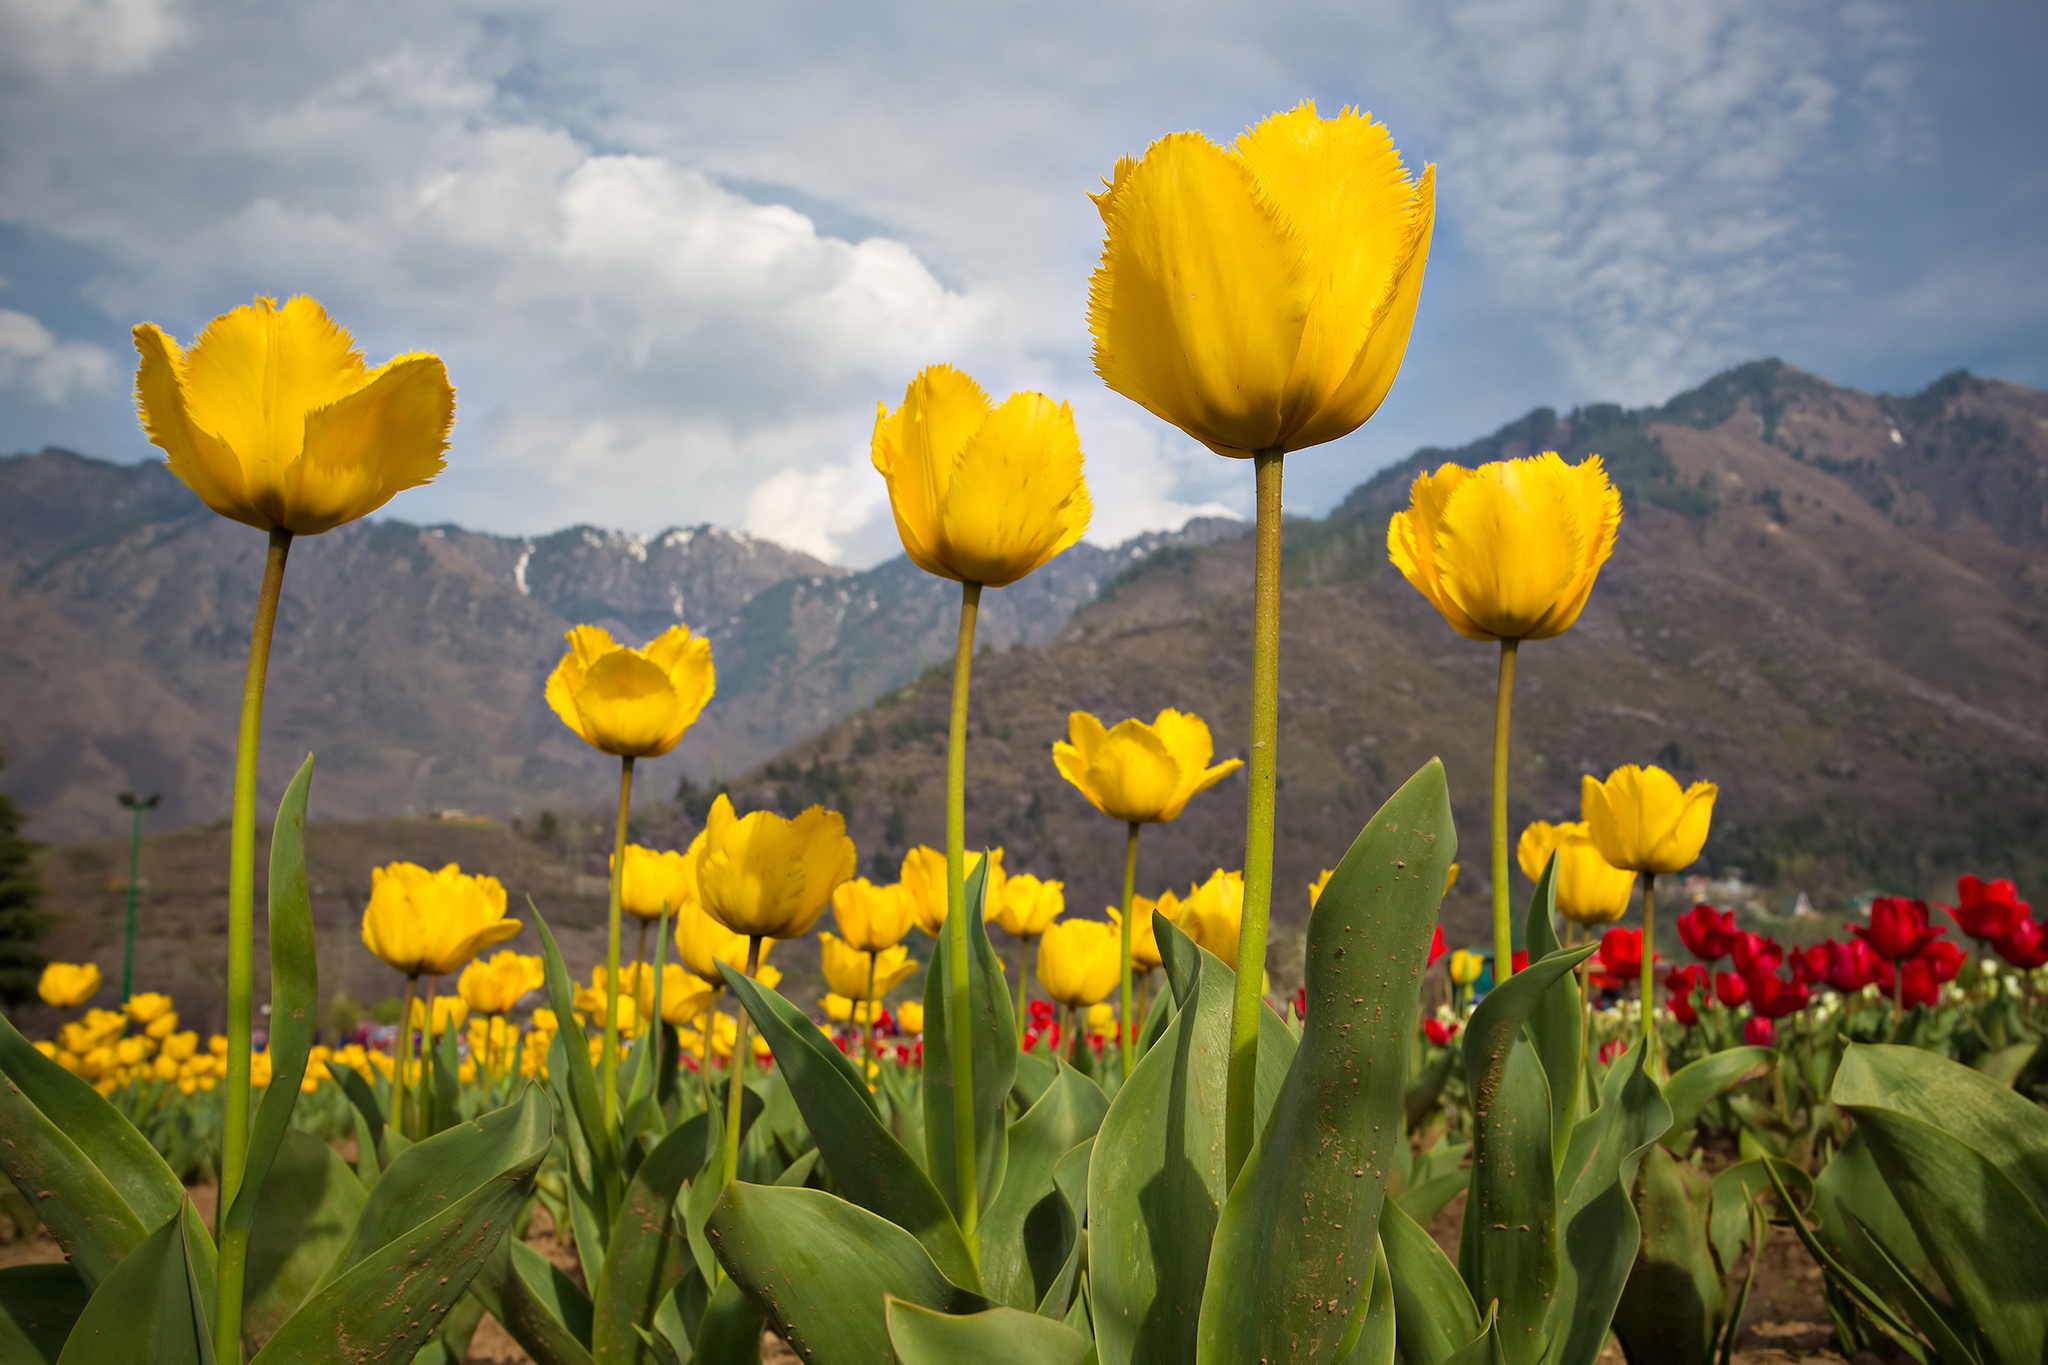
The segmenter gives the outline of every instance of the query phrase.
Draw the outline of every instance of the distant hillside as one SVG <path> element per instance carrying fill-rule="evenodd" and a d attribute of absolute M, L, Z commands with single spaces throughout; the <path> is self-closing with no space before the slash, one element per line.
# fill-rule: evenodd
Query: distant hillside
<path fill-rule="evenodd" d="M 571 738 L 543 705 L 542 684 L 572 623 L 595 620 L 636 644 L 679 620 L 711 636 L 719 672 L 718 695 L 687 743 L 647 774 L 649 796 L 667 796 L 683 772 L 701 780 L 746 770 L 950 655 L 954 589 L 897 560 L 858 574 L 760 539 L 701 526 L 644 538 L 580 527 L 529 540 L 379 519 L 299 541 L 292 550 L 272 664 L 262 773 L 271 800 L 307 749 L 320 754 L 320 815 L 366 817 L 457 808 L 498 816 L 593 803 L 610 784 L 610 764 Z M 114 795 L 125 788 L 166 794 L 156 823 L 166 829 L 225 815 L 242 668 L 264 544 L 261 535 L 213 516 L 159 464 L 119 466 L 60 451 L 0 458 L 0 744 L 10 756 L 3 780 L 33 816 L 31 834 L 56 841 L 100 836 L 126 827 Z M 1222 520 L 1108 549 L 1081 545 L 1023 585 L 988 595 L 983 636 L 996 648 L 1048 639 L 1104 582 L 1155 549 L 1236 533 Z"/>
<path fill-rule="evenodd" d="M 1457 637 L 1385 560 L 1385 524 L 1417 468 L 1540 451 L 1601 452 L 1626 492 L 1620 545 L 1579 624 L 1564 637 L 1524 648 L 1515 717 L 1513 821 L 1574 816 L 1580 774 L 1646 760 L 1722 787 L 1708 862 L 1778 888 L 1836 898 L 1867 886 L 1930 892 L 1961 870 L 2016 876 L 2040 891 L 2048 859 L 2048 393 L 1955 374 L 1910 398 L 1864 395 L 1768 360 L 1731 371 L 1657 409 L 1540 410 L 1459 451 L 1429 450 L 1363 484 L 1328 519 L 1289 522 L 1282 667 L 1279 912 L 1303 915 L 1307 880 L 1336 858 L 1378 802 L 1433 753 L 1447 760 L 1463 843 L 1457 913 L 1472 916 L 1487 893 L 1485 796 L 1496 652 Z M 1090 910 L 1113 898 L 1123 835 L 1056 776 L 1048 753 L 1074 707 L 1112 719 L 1178 705 L 1210 719 L 1221 755 L 1242 755 L 1247 725 L 1250 545 L 1242 539 L 1152 556 L 1109 587 L 1047 644 L 1001 652 L 976 664 L 970 759 L 970 838 L 1007 845 L 1013 863 L 1070 879 L 1070 903 Z M 891 870 L 907 842 L 936 842 L 941 826 L 947 678 L 937 670 L 785 755 L 742 785 L 742 800 L 786 807 L 825 798 L 847 809 L 865 864 Z M 1147 891 L 1241 861 L 1244 784 L 1234 778 L 1143 839 L 1140 879 Z"/>

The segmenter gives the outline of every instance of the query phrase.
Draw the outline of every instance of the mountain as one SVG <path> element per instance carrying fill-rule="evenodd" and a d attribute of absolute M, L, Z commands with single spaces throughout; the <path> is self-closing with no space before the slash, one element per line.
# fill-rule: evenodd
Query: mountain
<path fill-rule="evenodd" d="M 1856 393 L 1772 360 L 1736 368 L 1658 408 L 1541 409 L 1462 449 L 1426 451 L 1362 484 L 1328 518 L 1287 523 L 1282 641 L 1277 915 L 1300 919 L 1308 880 L 1337 860 L 1376 805 L 1433 753 L 1447 761 L 1463 847 L 1453 918 L 1475 923 L 1488 892 L 1486 799 L 1497 651 L 1456 636 L 1386 560 L 1385 527 L 1418 469 L 1558 449 L 1569 458 L 1600 452 L 1623 490 L 1626 510 L 1616 551 L 1574 629 L 1521 650 L 1510 788 L 1512 820 L 1577 818 L 1580 775 L 1648 761 L 1721 788 L 1706 865 L 1777 888 L 1839 899 L 1864 888 L 1940 893 L 1965 869 L 2042 884 L 2048 853 L 2048 394 L 1957 373 L 1908 398 Z M 1048 751 L 1076 707 L 1113 720 L 1179 706 L 1209 720 L 1221 755 L 1242 755 L 1248 724 L 1251 545 L 1242 537 L 1150 556 L 1108 586 L 1045 644 L 998 653 L 976 664 L 969 757 L 969 839 L 1007 847 L 1009 865 L 1068 878 L 1070 906 L 1091 910 L 1114 899 L 1123 835 L 1055 774 Z M 791 750 L 738 787 L 741 806 L 831 800 L 847 811 L 865 871 L 890 876 L 907 842 L 936 842 L 942 825 L 947 677 L 938 671 Z M 1244 787 L 1240 776 L 1192 802 L 1178 822 L 1144 831 L 1138 879 L 1147 892 L 1241 862 Z"/>
<path fill-rule="evenodd" d="M 298 541 L 292 549 L 272 659 L 262 766 L 263 792 L 274 795 L 308 749 L 319 755 L 316 808 L 325 817 L 368 817 L 454 808 L 500 817 L 594 803 L 612 782 L 611 763 L 573 739 L 545 707 L 541 687 L 571 624 L 593 620 L 635 644 L 682 620 L 711 638 L 720 677 L 717 695 L 685 746 L 646 777 L 665 796 L 681 773 L 701 781 L 747 770 L 951 655 L 954 589 L 898 560 L 858 574 L 754 537 L 696 526 L 645 538 L 580 526 L 528 540 L 378 518 Z M 114 795 L 125 789 L 165 793 L 156 822 L 166 828 L 225 817 L 241 678 L 264 547 L 262 536 L 212 515 L 160 464 L 119 466 L 56 450 L 0 459 L 0 742 L 10 761 L 0 778 L 32 814 L 35 837 L 69 841 L 126 829 Z M 1025 585 L 989 595 L 983 638 L 996 648 L 1046 640 L 1110 578 L 1153 551 L 1235 532 L 1236 523 L 1216 520 L 1110 549 L 1079 545 Z"/>

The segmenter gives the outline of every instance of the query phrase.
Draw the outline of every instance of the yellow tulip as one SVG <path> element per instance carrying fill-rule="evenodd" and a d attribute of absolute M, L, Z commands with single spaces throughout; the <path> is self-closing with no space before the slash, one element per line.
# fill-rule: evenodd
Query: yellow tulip
<path fill-rule="evenodd" d="M 608 991 L 609 976 L 605 965 L 599 964 L 592 967 L 590 986 L 574 985 L 573 1003 L 576 1010 L 602 1022 Z M 643 993 L 651 995 L 653 987 L 653 969 L 647 963 L 629 962 L 621 965 L 618 989 L 621 999 L 632 999 Z"/>
<path fill-rule="evenodd" d="M 678 914 L 675 935 L 678 954 L 688 971 L 710 984 L 715 992 L 723 989 L 723 977 L 717 964 L 722 962 L 744 971 L 748 952 L 748 938 L 744 935 L 734 933 L 705 912 L 700 903 L 692 901 Z M 773 969 L 764 964 L 772 942 L 764 940 L 761 946 L 763 965 L 754 978 L 771 987 Z M 693 844 L 693 855 L 699 845 Z"/>
<path fill-rule="evenodd" d="M 1078 710 L 1069 716 L 1069 741 L 1054 742 L 1053 754 L 1058 771 L 1107 816 L 1129 822 L 1165 822 L 1177 818 L 1192 795 L 1207 790 L 1243 764 L 1235 758 L 1211 767 L 1213 745 L 1207 724 L 1197 717 L 1167 708 L 1150 724 L 1129 718 L 1106 730 L 1096 716 Z"/>
<path fill-rule="evenodd" d="M 993 918 L 1010 934 L 1021 939 L 1037 938 L 1064 910 L 1064 890 L 1062 881 L 1043 880 L 1031 874 L 1018 874 L 1003 879 L 1002 892 Z"/>
<path fill-rule="evenodd" d="M 154 1040 L 160 1041 L 176 1031 L 179 1020 L 176 1011 L 169 1011 L 159 1016 L 147 1025 L 145 1031 L 146 1035 Z"/>
<path fill-rule="evenodd" d="M 666 963 L 663 968 L 661 998 L 662 1022 L 679 1027 L 700 1016 L 711 1004 L 717 993 L 717 987 L 673 963 Z M 651 1021 L 655 1005 L 651 991 L 639 1004 L 642 1018 Z M 758 975 L 765 977 L 773 969 L 767 969 Z"/>
<path fill-rule="evenodd" d="M 371 898 L 363 916 L 362 940 L 379 958 L 405 975 L 443 975 L 457 970 L 482 950 L 517 935 L 522 922 L 505 918 L 506 892 L 496 877 L 463 874 L 454 862 L 432 873 L 415 863 L 399 862 L 373 870 Z"/>
<path fill-rule="evenodd" d="M 427 1002 L 416 996 L 412 1004 L 411 1025 L 415 1031 L 423 1030 L 438 1038 L 452 1027 L 459 1029 L 468 1015 L 469 1005 L 460 995 L 437 995 L 432 1002 L 431 1022 L 428 1015 Z"/>
<path fill-rule="evenodd" d="M 1587 829 L 1583 822 L 1554 824 L 1546 821 L 1533 821 L 1524 829 L 1517 842 L 1516 850 L 1517 864 L 1531 882 L 1539 881 L 1551 856 L 1564 836 L 1574 831 L 1584 834 Z"/>
<path fill-rule="evenodd" d="M 1604 857 L 1581 823 L 1559 826 L 1561 834 L 1556 847 L 1557 867 L 1556 903 L 1559 913 L 1572 922 L 1584 925 L 1607 924 L 1619 919 L 1629 906 L 1636 873 L 1613 867 Z"/>
<path fill-rule="evenodd" d="M 621 646 L 601 627 L 580 624 L 566 634 L 570 647 L 546 682 L 546 700 L 563 723 L 588 743 L 603 752 L 624 757 L 650 757 L 668 754 L 712 697 L 716 681 L 709 643 L 682 625 L 673 626 L 640 650 Z"/>
<path fill-rule="evenodd" d="M 1180 902 L 1170 889 L 1156 899 L 1139 896 L 1133 897 L 1132 960 L 1135 969 L 1146 972 L 1163 964 L 1157 941 L 1156 916 L 1177 922 Z M 1121 915 L 1116 907 L 1106 907 L 1111 922 L 1121 928 Z"/>
<path fill-rule="evenodd" d="M 481 1015 L 495 1016 L 507 1013 L 529 992 L 540 988 L 544 982 L 544 965 L 541 957 L 504 950 L 487 959 L 477 958 L 463 969 L 457 982 L 457 991 L 470 1009 Z"/>
<path fill-rule="evenodd" d="M 175 1033 L 164 1039 L 161 1046 L 161 1055 L 181 1063 L 193 1058 L 197 1051 L 198 1037 L 196 1031 L 187 1031 Z"/>
<path fill-rule="evenodd" d="M 1235 962 L 1243 912 L 1243 880 L 1241 872 L 1218 869 L 1204 882 L 1192 888 L 1189 896 L 1180 902 L 1177 923 L 1196 943 L 1227 963 Z"/>
<path fill-rule="evenodd" d="M 999 588 L 1022 578 L 1076 542 L 1088 527 L 1092 508 L 1082 469 L 1082 453 L 1070 406 L 1034 392 L 1017 392 L 995 407 L 971 377 L 948 365 L 932 365 L 917 374 L 894 414 L 880 403 L 871 443 L 873 467 L 885 477 L 898 534 L 909 558 L 929 574 Z"/>
<path fill-rule="evenodd" d="M 71 1009 L 83 1004 L 100 989 L 102 982 L 101 970 L 96 963 L 74 964 L 51 961 L 44 969 L 38 981 L 38 994 L 45 1004 L 58 1009 Z"/>
<path fill-rule="evenodd" d="M 1106 229 L 1101 261 L 1091 280 L 1089 314 L 1097 371 L 1107 384 L 1222 455 L 1241 457 L 1272 449 L 1296 450 L 1343 437 L 1367 420 L 1383 401 L 1399 368 L 1412 327 L 1433 224 L 1434 169 L 1412 180 L 1383 126 L 1349 109 L 1326 120 L 1307 102 L 1250 128 L 1227 151 L 1192 131 L 1162 137 L 1138 160 L 1121 158 L 1105 191 L 1094 197 Z"/>
<path fill-rule="evenodd" d="M 1485 464 L 1474 470 L 1449 463 L 1414 479 L 1410 507 L 1396 513 L 1388 525 L 1388 550 L 1395 565 L 1460 634 L 1475 640 L 1550 639 L 1569 628 L 1583 609 L 1602 565 L 1612 552 L 1622 511 L 1620 496 L 1596 455 L 1569 466 L 1553 451 L 1533 457 Z"/>
<path fill-rule="evenodd" d="M 721 793 L 709 811 L 699 866 L 700 897 L 706 913 L 730 930 L 753 937 L 795 938 L 807 933 L 830 902 L 833 891 L 853 874 L 857 856 L 840 814 L 814 806 L 790 820 L 766 809 L 738 817 L 729 799 Z"/>
<path fill-rule="evenodd" d="M 1452 981 L 1459 986 L 1469 985 L 1476 981 L 1484 968 L 1485 960 L 1481 955 L 1459 948 L 1449 955 L 1448 968 Z"/>
<path fill-rule="evenodd" d="M 168 995 L 154 992 L 146 992 L 130 997 L 123 1005 L 124 1010 L 131 1021 L 145 1026 L 171 1012 L 173 1008 L 173 1001 Z"/>
<path fill-rule="evenodd" d="M 821 934 L 821 964 L 823 975 L 832 992 L 853 1000 L 880 1000 L 917 970 L 919 964 L 909 956 L 907 949 L 899 945 L 874 954 L 859 950 L 832 934 Z"/>
<path fill-rule="evenodd" d="M 654 850 L 630 843 L 625 850 L 625 863 L 621 881 L 621 905 L 626 912 L 646 921 L 658 921 L 664 913 L 678 915 L 683 905 L 697 900 L 695 862 L 684 852 Z"/>
<path fill-rule="evenodd" d="M 919 927 L 930 936 L 938 937 L 948 912 L 945 853 L 925 846 L 911 848 L 904 856 L 899 873 L 899 883 L 909 901 Z M 988 853 L 991 861 L 984 903 L 984 921 L 994 919 L 999 915 L 1007 890 L 1007 878 L 1002 866 L 1003 850 L 997 847 Z M 984 855 L 979 850 L 965 852 L 964 872 L 970 878 Z"/>
<path fill-rule="evenodd" d="M 1065 1006 L 1084 1007 L 1101 1002 L 1117 989 L 1120 973 L 1120 935 L 1117 927 L 1100 921 L 1075 919 L 1056 922 L 1040 937 L 1037 958 L 1037 978 L 1047 994 Z"/>
<path fill-rule="evenodd" d="M 271 1055 L 267 1048 L 263 1051 L 250 1056 L 250 1086 L 255 1089 L 266 1088 L 272 1079 L 273 1063 Z"/>
<path fill-rule="evenodd" d="M 1711 782 L 1697 782 L 1682 790 L 1675 779 L 1661 768 L 1626 765 L 1613 771 L 1604 782 L 1585 775 L 1582 784 L 1582 813 L 1593 842 L 1603 857 L 1616 868 L 1655 874 L 1676 873 L 1698 858 L 1709 832 L 1713 806 L 1719 788 Z"/>
<path fill-rule="evenodd" d="M 349 333 L 331 320 L 318 302 L 301 294 L 280 305 L 266 297 L 215 318 L 186 352 L 156 324 L 138 324 L 132 333 L 140 358 L 134 392 L 146 435 L 166 453 L 168 466 L 212 511 L 256 528 L 312 535 L 370 514 L 400 491 L 431 481 L 443 468 L 456 402 L 443 363 L 431 353 L 407 353 L 369 370 Z"/>
<path fill-rule="evenodd" d="M 1321 869 L 1318 876 L 1308 885 L 1311 907 L 1315 907 L 1319 901 L 1320 896 L 1334 874 L 1334 869 Z"/>
<path fill-rule="evenodd" d="M 878 1019 L 883 1010 L 879 1000 L 868 1002 L 829 990 L 821 999 L 820 1005 L 829 1020 L 839 1023 L 867 1023 L 871 1009 Z"/>
<path fill-rule="evenodd" d="M 895 1016 L 898 1025 L 902 1032 L 909 1035 L 918 1035 L 924 1032 L 924 1006 L 918 1001 L 905 1001 L 898 1006 Z"/>
<path fill-rule="evenodd" d="M 841 935 L 849 946 L 865 953 L 878 952 L 897 945 L 916 920 L 916 907 L 901 883 L 877 887 L 866 878 L 857 878 L 838 886 L 832 897 L 833 916 Z"/>
<path fill-rule="evenodd" d="M 1084 1019 L 1085 1028 L 1093 1035 L 1100 1038 L 1108 1039 L 1116 1037 L 1116 1012 L 1114 1007 L 1105 1002 L 1089 1006 Z"/>

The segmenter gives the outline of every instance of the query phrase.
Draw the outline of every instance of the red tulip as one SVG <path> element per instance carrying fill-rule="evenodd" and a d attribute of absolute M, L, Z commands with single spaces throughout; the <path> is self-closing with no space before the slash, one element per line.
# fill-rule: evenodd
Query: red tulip
<path fill-rule="evenodd" d="M 1994 942 L 2005 937 L 2018 922 L 2030 916 L 2031 906 L 2017 899 L 2015 882 L 2007 879 L 1985 882 L 1973 875 L 1963 875 L 1958 881 L 1959 906 L 1942 906 L 1959 927 L 1970 936 L 1984 942 Z"/>
<path fill-rule="evenodd" d="M 1804 983 L 1811 984 L 1825 980 L 1832 956 L 1830 944 L 1822 943 L 1795 950 L 1792 955 L 1791 961 L 1794 978 Z"/>
<path fill-rule="evenodd" d="M 1931 962 L 1924 957 L 1916 957 L 1899 963 L 1897 969 L 1900 974 L 1899 992 L 1901 1003 L 1907 1007 L 1930 1006 L 1936 1003 L 1939 993 L 1939 983 Z"/>
<path fill-rule="evenodd" d="M 1831 941 L 1821 946 L 1826 948 L 1829 956 L 1824 976 L 1827 983 L 1837 991 L 1848 993 L 1859 991 L 1877 979 L 1878 960 L 1863 939 L 1853 938 L 1845 942 Z"/>
<path fill-rule="evenodd" d="M 1724 1007 L 1733 1008 L 1744 1004 L 1749 999 L 1749 987 L 1745 978 L 1735 973 L 1721 971 L 1715 975 L 1714 982 L 1716 997 Z"/>
<path fill-rule="evenodd" d="M 1747 978 L 1751 1007 L 1758 1015 L 1771 1019 L 1780 1018 L 1803 1009 L 1808 1002 L 1809 992 L 1804 983 L 1789 981 L 1774 974 Z"/>
<path fill-rule="evenodd" d="M 1927 963 L 1936 981 L 1943 983 L 1954 981 L 1967 958 L 1963 950 L 1945 939 L 1930 942 L 1916 960 Z"/>
<path fill-rule="evenodd" d="M 1626 1044 L 1620 1039 L 1611 1039 L 1601 1045 L 1596 1054 L 1599 1061 L 1603 1066 L 1610 1065 L 1626 1051 Z"/>
<path fill-rule="evenodd" d="M 1432 966 L 1449 951 L 1442 927 L 1439 923 L 1434 929 L 1432 939 L 1427 958 L 1426 966 Z"/>
<path fill-rule="evenodd" d="M 1731 950 L 1736 970 L 1745 977 L 1776 972 L 1784 960 L 1784 951 L 1781 945 L 1769 938 L 1755 933 L 1738 932 L 1732 941 Z"/>
<path fill-rule="evenodd" d="M 1639 976 L 1642 963 L 1642 930 L 1617 927 L 1609 930 L 1602 937 L 1598 956 L 1609 973 L 1625 980 Z"/>
<path fill-rule="evenodd" d="M 1690 953 L 1701 961 L 1711 963 L 1727 955 L 1731 950 L 1737 933 L 1732 912 L 1718 910 L 1707 904 L 1699 904 L 1676 918 L 1678 933 Z"/>
<path fill-rule="evenodd" d="M 1695 994 L 1706 985 L 1706 969 L 1698 963 L 1672 969 L 1666 976 L 1666 985 L 1669 992 L 1668 1005 L 1674 1016 L 1687 1028 L 1697 1024 L 1697 1012 L 1693 1002 Z"/>
<path fill-rule="evenodd" d="M 1770 1047 L 1775 1046 L 1777 1033 L 1775 1025 L 1770 1019 L 1753 1016 L 1744 1021 L 1743 1034 L 1745 1043 L 1754 1046 Z"/>
<path fill-rule="evenodd" d="M 1930 942 L 1946 931 L 1942 928 L 1930 926 L 1926 902 L 1900 897 L 1878 897 L 1870 907 L 1870 924 L 1852 926 L 1852 931 L 1864 940 L 1879 957 L 1895 962 L 1914 957 Z"/>
<path fill-rule="evenodd" d="M 1518 950 L 1511 953 L 1511 974 L 1518 974 L 1527 969 L 1529 959 L 1527 951 Z"/>
<path fill-rule="evenodd" d="M 1441 1047 L 1446 1046 L 1457 1033 L 1460 1026 L 1455 1023 L 1445 1023 L 1431 1016 L 1423 1021 L 1424 1032 L 1431 1044 Z"/>
<path fill-rule="evenodd" d="M 2023 970 L 2032 970 L 2048 964 L 2048 928 L 2031 916 L 2018 921 L 2013 927 L 1995 946 L 1999 955 L 2012 965 Z"/>

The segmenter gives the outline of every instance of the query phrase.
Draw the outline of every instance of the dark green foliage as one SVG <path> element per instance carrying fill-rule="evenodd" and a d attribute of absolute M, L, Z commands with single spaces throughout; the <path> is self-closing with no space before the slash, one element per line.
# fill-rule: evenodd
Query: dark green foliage
<path fill-rule="evenodd" d="M 38 907 L 42 891 L 32 863 L 38 845 L 19 835 L 25 818 L 10 796 L 0 791 L 0 1002 L 10 1009 L 35 998 L 37 980 L 48 958 L 36 947 L 50 925 L 50 917 Z"/>

